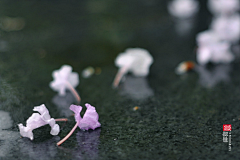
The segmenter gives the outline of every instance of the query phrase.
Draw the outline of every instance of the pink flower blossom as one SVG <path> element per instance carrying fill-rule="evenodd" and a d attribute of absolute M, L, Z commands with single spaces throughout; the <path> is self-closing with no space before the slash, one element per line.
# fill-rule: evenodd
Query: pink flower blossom
<path fill-rule="evenodd" d="M 81 106 L 73 105 L 70 106 L 70 110 L 72 110 L 75 114 L 75 119 L 76 123 L 72 130 L 71 130 L 67 136 L 57 143 L 57 145 L 61 145 L 64 141 L 68 139 L 78 126 L 80 129 L 85 130 L 93 129 L 93 130 L 101 126 L 101 125 L 98 121 L 99 117 L 98 113 L 96 111 L 95 107 L 91 106 L 91 105 L 87 103 L 84 105 L 88 108 L 87 109 L 82 119 L 81 115 L 80 117 L 80 113 L 82 109 L 82 107 Z"/>
<path fill-rule="evenodd" d="M 53 71 L 52 75 L 54 79 L 50 84 L 50 86 L 51 88 L 59 93 L 59 95 L 64 96 L 65 96 L 66 92 L 66 89 L 70 90 L 76 98 L 79 103 L 81 99 L 80 97 L 75 89 L 75 88 L 79 83 L 79 77 L 78 73 L 72 72 L 72 67 L 68 65 L 64 65 L 58 70 Z"/>
<path fill-rule="evenodd" d="M 29 117 L 26 122 L 26 128 L 22 123 L 18 124 L 21 136 L 30 138 L 32 141 L 34 137 L 33 136 L 32 130 L 33 130 L 42 126 L 49 124 L 51 128 L 51 130 L 50 134 L 55 135 L 57 135 L 58 134 L 60 130 L 59 129 L 59 125 L 54 122 L 57 121 L 68 121 L 65 119 L 55 119 L 51 118 L 48 110 L 45 106 L 43 103 L 42 105 L 34 107 L 33 111 L 36 111 L 40 113 L 33 113 L 32 116 Z"/>

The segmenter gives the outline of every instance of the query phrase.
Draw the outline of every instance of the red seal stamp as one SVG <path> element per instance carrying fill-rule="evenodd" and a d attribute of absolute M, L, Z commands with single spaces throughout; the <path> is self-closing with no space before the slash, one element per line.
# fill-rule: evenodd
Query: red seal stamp
<path fill-rule="evenodd" d="M 231 128 L 232 130 L 231 124 L 223 124 L 223 131 L 231 131 Z"/>

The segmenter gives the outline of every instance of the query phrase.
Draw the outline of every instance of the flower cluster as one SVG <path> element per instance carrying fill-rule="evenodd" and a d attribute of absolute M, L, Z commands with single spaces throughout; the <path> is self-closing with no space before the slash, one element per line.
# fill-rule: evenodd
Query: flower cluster
<path fill-rule="evenodd" d="M 210 31 L 205 31 L 198 34 L 197 37 L 198 48 L 197 51 L 197 60 L 200 65 L 204 65 L 208 63 L 208 62 L 217 63 L 228 63 L 232 61 L 233 61 L 234 57 L 230 50 L 230 45 L 229 43 L 225 41 L 221 41 L 221 40 L 218 35 L 214 31 L 208 30 Z"/>
<path fill-rule="evenodd" d="M 214 15 L 212 23 L 210 26 L 209 30 L 199 33 L 196 38 L 198 47 L 197 52 L 197 60 L 200 65 L 204 65 L 210 62 L 215 64 L 220 63 L 231 63 L 234 59 L 234 54 L 232 53 L 230 48 L 232 44 L 234 44 L 238 42 L 240 38 L 240 16 L 237 11 L 239 10 L 240 3 L 239 0 L 209 0 L 208 6 L 210 10 Z"/>
<path fill-rule="evenodd" d="M 33 134 L 33 130 L 43 126 L 49 124 L 51 128 L 50 134 L 52 135 L 56 135 L 60 132 L 60 128 L 58 124 L 56 124 L 56 121 L 66 121 L 69 119 L 63 118 L 57 119 L 51 118 L 51 117 L 48 110 L 44 104 L 42 104 L 42 105 L 34 107 L 33 111 L 37 111 L 39 113 L 34 113 L 27 119 L 26 124 L 26 128 L 21 122 L 18 126 L 22 137 L 27 137 L 33 140 L 34 138 Z M 72 67 L 68 65 L 64 65 L 58 70 L 53 71 L 53 76 L 54 80 L 50 83 L 50 87 L 54 90 L 58 92 L 60 96 L 65 96 L 66 94 L 66 89 L 70 90 L 74 95 L 77 99 L 79 103 L 80 101 L 80 97 L 75 89 L 75 88 L 79 83 L 79 78 L 77 73 L 72 72 Z M 81 106 L 73 105 L 70 106 L 70 111 L 71 109 L 74 113 L 76 124 L 70 133 L 62 140 L 58 143 L 58 145 L 62 144 L 73 132 L 76 129 L 77 125 L 80 129 L 84 130 L 88 130 L 90 129 L 94 130 L 102 125 L 98 122 L 99 116 L 95 108 L 89 104 L 84 105 L 88 108 L 87 109 L 83 117 L 83 119 L 80 115 L 82 108 Z"/>
<path fill-rule="evenodd" d="M 22 123 L 18 124 L 21 136 L 30 138 L 32 140 L 34 139 L 33 132 L 31 132 L 35 129 L 43 126 L 49 124 L 51 128 L 51 130 L 50 134 L 53 135 L 58 135 L 60 128 L 58 124 L 56 124 L 56 121 L 66 121 L 68 120 L 63 118 L 61 119 L 57 119 L 51 118 L 51 117 L 48 110 L 45 106 L 43 103 L 42 105 L 34 107 L 33 111 L 36 111 L 40 113 L 34 113 L 27 119 L 26 124 L 26 128 Z M 73 105 L 70 106 L 70 110 L 72 110 L 75 114 L 75 118 L 76 124 L 74 128 L 63 140 L 58 143 L 58 145 L 62 144 L 73 132 L 76 129 L 77 125 L 80 129 L 84 130 L 88 130 L 90 129 L 94 130 L 102 125 L 98 122 L 99 117 L 98 113 L 96 111 L 95 107 L 94 107 L 89 104 L 84 104 L 87 108 L 87 109 L 83 117 L 84 118 L 81 118 L 80 113 L 82 109 L 82 107 L 81 106 Z"/>
<path fill-rule="evenodd" d="M 116 77 L 114 81 L 114 86 L 118 86 L 118 84 L 123 76 L 128 72 L 132 73 L 136 76 L 147 76 L 149 72 L 149 68 L 153 61 L 152 57 L 147 50 L 139 48 L 131 48 L 122 53 L 117 57 L 115 62 L 118 67 L 120 67 L 119 72 Z M 26 123 L 26 127 L 21 123 L 17 126 L 19 126 L 20 134 L 24 137 L 29 137 L 32 141 L 34 137 L 32 130 L 33 130 L 42 126 L 49 124 L 51 128 L 50 134 L 54 135 L 58 135 L 60 128 L 56 121 L 67 121 L 67 119 L 55 119 L 51 118 L 48 110 L 43 103 L 42 105 L 36 107 L 32 110 L 39 112 L 40 113 L 34 113 L 28 118 Z M 53 71 L 52 75 L 54 79 L 50 84 L 50 88 L 59 93 L 59 96 L 66 96 L 66 90 L 70 90 L 77 100 L 79 104 L 81 99 L 80 97 L 75 89 L 75 88 L 79 83 L 79 78 L 78 73 L 72 72 L 72 67 L 68 65 L 64 65 L 58 70 Z M 61 145 L 65 140 L 69 138 L 76 128 L 78 127 L 83 130 L 87 130 L 91 129 L 93 130 L 101 126 L 98 120 L 99 116 L 94 107 L 87 103 L 85 105 L 87 109 L 82 119 L 80 114 L 82 107 L 77 105 L 71 105 L 70 108 L 74 113 L 76 124 L 66 137 L 56 144 Z"/>
<path fill-rule="evenodd" d="M 199 65 L 195 65 L 190 69 L 195 69 L 195 71 L 199 72 L 199 67 L 205 66 L 209 63 L 216 64 L 228 64 L 235 60 L 235 56 L 232 52 L 231 47 L 236 44 L 240 39 L 240 16 L 238 12 L 240 8 L 240 0 L 208 0 L 208 6 L 209 10 L 213 13 L 214 17 L 209 29 L 201 32 L 196 35 L 197 48 L 196 53 L 196 59 Z M 181 74 L 185 73 L 189 70 L 186 66 L 187 63 L 180 63 L 176 70 L 176 74 Z M 183 4 L 179 5 L 176 1 L 185 1 L 183 0 L 176 0 L 172 2 L 171 7 L 175 6 L 175 8 L 183 6 Z M 193 0 L 187 0 L 183 3 L 195 3 Z M 170 13 L 172 13 L 170 8 Z M 188 2 L 187 1 L 192 1 Z"/>

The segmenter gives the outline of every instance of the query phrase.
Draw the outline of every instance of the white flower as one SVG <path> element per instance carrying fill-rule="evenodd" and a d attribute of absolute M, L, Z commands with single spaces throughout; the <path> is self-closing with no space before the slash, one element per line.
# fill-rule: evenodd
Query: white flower
<path fill-rule="evenodd" d="M 214 31 L 208 30 L 209 31 L 205 31 L 198 34 L 196 39 L 197 39 L 198 46 L 197 53 L 197 60 L 199 64 L 204 65 L 208 63 L 208 62 L 217 63 L 229 63 L 234 60 L 234 57 L 230 50 L 230 45 L 228 42 L 222 41 L 221 40 L 218 35 Z"/>
<path fill-rule="evenodd" d="M 121 79 L 126 73 L 130 72 L 134 75 L 143 77 L 148 75 L 150 66 L 153 62 L 153 59 L 149 52 L 147 50 L 139 48 L 128 48 L 130 49 L 125 49 L 127 50 L 123 53 L 120 53 L 116 59 L 115 61 L 115 65 L 120 68 L 118 73 L 114 81 L 114 86 L 117 87 Z"/>
<path fill-rule="evenodd" d="M 222 15 L 231 14 L 238 11 L 240 7 L 240 5 L 239 0 L 208 0 L 208 6 L 210 10 L 213 14 L 219 15 L 222 14 Z"/>
<path fill-rule="evenodd" d="M 240 38 L 240 18 L 239 14 L 235 14 L 231 16 L 220 16 L 216 18 L 212 21 L 211 27 L 218 35 L 221 39 L 226 41 L 233 42 L 237 42 Z"/>
<path fill-rule="evenodd" d="M 200 46 L 212 44 L 216 43 L 220 41 L 220 37 L 213 31 L 211 30 L 208 30 L 201 32 L 197 34 L 196 39 L 198 46 Z"/>
<path fill-rule="evenodd" d="M 171 15 L 175 16 L 175 17 L 183 19 L 192 17 L 199 9 L 199 3 L 195 0 L 175 0 L 171 2 L 168 5 L 168 9 Z"/>
<path fill-rule="evenodd" d="M 59 93 L 59 95 L 64 96 L 66 93 L 66 89 L 68 89 L 72 92 L 79 102 L 80 102 L 80 98 L 78 94 L 75 89 L 75 88 L 79 83 L 79 78 L 78 73 L 72 72 L 72 67 L 68 65 L 64 65 L 58 70 L 53 71 L 52 75 L 54 79 L 50 84 L 50 86 L 51 88 Z"/>
<path fill-rule="evenodd" d="M 40 127 L 45 125 L 48 124 L 51 126 L 51 130 L 50 134 L 55 135 L 57 135 L 59 132 L 60 131 L 59 126 L 60 125 L 56 124 L 54 119 L 50 117 L 49 112 L 43 103 L 42 105 L 35 107 L 34 107 L 33 111 L 37 111 L 40 113 L 33 113 L 32 116 L 27 119 L 26 123 L 26 127 L 24 127 L 22 123 L 18 124 L 20 132 L 20 133 L 23 137 L 27 137 L 33 140 L 33 135 L 32 130 L 33 130 Z"/>

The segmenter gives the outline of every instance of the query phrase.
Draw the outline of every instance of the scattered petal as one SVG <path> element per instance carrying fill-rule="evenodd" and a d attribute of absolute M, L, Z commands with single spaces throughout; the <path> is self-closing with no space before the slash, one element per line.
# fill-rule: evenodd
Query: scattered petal
<path fill-rule="evenodd" d="M 115 61 L 115 65 L 120 68 L 115 78 L 114 83 L 114 87 L 117 87 L 119 83 L 122 78 L 126 73 L 130 72 L 134 75 L 143 77 L 148 75 L 150 66 L 153 62 L 153 59 L 149 52 L 147 50 L 139 48 L 128 48 L 124 53 L 120 53 L 116 59 Z"/>
<path fill-rule="evenodd" d="M 208 63 L 208 62 L 217 63 L 229 63 L 233 61 L 234 60 L 234 56 L 230 50 L 230 43 L 221 40 L 219 36 L 215 32 L 211 30 L 207 30 L 198 34 L 196 39 L 197 39 L 198 46 L 197 53 L 197 60 L 200 65 L 204 65 Z"/>
<path fill-rule="evenodd" d="M 79 124 L 79 128 L 85 130 L 93 129 L 94 130 L 96 128 L 100 127 L 101 125 L 98 121 L 99 117 L 98 113 L 96 111 L 95 107 L 94 107 L 89 104 L 85 104 L 85 105 L 87 108 L 87 109 L 84 115 L 82 120 L 81 120 Z"/>
<path fill-rule="evenodd" d="M 96 111 L 95 107 L 94 107 L 89 104 L 85 104 L 85 105 L 87 108 L 87 109 L 83 117 L 84 118 L 81 118 L 80 113 L 82 109 L 82 107 L 81 106 L 73 105 L 70 106 L 70 110 L 72 110 L 75 114 L 75 119 L 76 123 L 72 130 L 60 141 L 56 144 L 59 146 L 60 145 L 70 137 L 77 127 L 77 125 L 80 129 L 85 130 L 93 129 L 93 130 L 101 126 L 101 125 L 98 121 L 99 117 L 97 112 Z"/>
<path fill-rule="evenodd" d="M 72 72 L 72 67 L 68 65 L 64 65 L 58 70 L 53 71 L 52 75 L 54 79 L 50 84 L 50 86 L 53 90 L 58 92 L 60 96 L 65 96 L 66 92 L 66 89 L 70 90 L 76 98 L 79 103 L 81 101 L 80 97 L 76 91 L 75 88 L 79 83 L 79 78 L 78 73 Z"/>
<path fill-rule="evenodd" d="M 239 14 L 236 13 L 236 14 L 229 16 L 219 16 L 214 19 L 211 25 L 211 27 L 216 33 L 219 37 L 220 39 L 225 41 L 234 43 L 238 41 L 239 41 L 240 37 L 240 18 Z"/>
<path fill-rule="evenodd" d="M 85 130 L 93 129 L 94 130 L 96 128 L 100 127 L 101 125 L 98 121 L 99 117 L 97 112 L 96 111 L 95 107 L 91 106 L 91 105 L 87 103 L 84 105 L 88 108 L 87 109 L 83 117 L 84 118 L 81 118 L 80 113 L 82 109 L 82 107 L 80 106 L 75 105 L 71 105 L 70 108 L 75 114 L 75 118 L 76 122 L 80 123 L 78 125 L 80 129 Z"/>
<path fill-rule="evenodd" d="M 50 117 L 49 112 L 43 103 L 42 105 L 34 107 L 33 111 L 37 111 L 40 113 L 33 113 L 31 117 L 28 118 L 26 124 L 26 128 L 22 123 L 18 124 L 20 132 L 20 134 L 24 137 L 29 137 L 32 141 L 34 137 L 33 136 L 32 130 L 33 130 L 40 127 L 45 125 L 48 124 L 51 126 L 51 130 L 50 134 L 55 135 L 57 135 L 59 132 L 60 131 L 59 126 L 60 125 L 56 124 L 54 119 Z"/>

